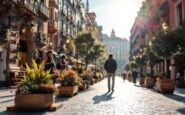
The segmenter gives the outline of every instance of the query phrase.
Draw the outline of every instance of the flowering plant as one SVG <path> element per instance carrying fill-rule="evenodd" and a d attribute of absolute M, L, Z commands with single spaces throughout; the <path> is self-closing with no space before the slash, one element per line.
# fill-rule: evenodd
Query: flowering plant
<path fill-rule="evenodd" d="M 21 82 L 16 91 L 17 94 L 43 94 L 54 93 L 56 91 L 55 88 L 52 83 L 52 77 L 50 73 L 50 69 L 49 71 L 44 71 L 44 63 L 43 63 L 39 65 L 37 65 L 35 61 L 32 61 L 33 69 L 32 71 L 31 69 L 26 63 L 26 74 L 21 80 Z"/>
<path fill-rule="evenodd" d="M 92 81 L 93 78 L 94 77 L 87 72 L 82 72 L 84 73 L 79 76 L 84 80 Z"/>
<path fill-rule="evenodd" d="M 78 76 L 77 72 L 73 70 L 64 70 L 59 76 L 56 80 L 56 81 L 61 83 L 62 86 L 74 86 L 79 84 L 80 78 Z"/>

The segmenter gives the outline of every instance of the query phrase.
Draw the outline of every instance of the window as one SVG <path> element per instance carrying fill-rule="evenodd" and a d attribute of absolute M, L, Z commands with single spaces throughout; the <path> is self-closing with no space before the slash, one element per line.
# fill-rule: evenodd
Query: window
<path fill-rule="evenodd" d="M 177 26 L 180 26 L 182 24 L 183 20 L 183 7 L 182 0 L 178 5 L 177 3 L 176 10 L 176 16 Z"/>

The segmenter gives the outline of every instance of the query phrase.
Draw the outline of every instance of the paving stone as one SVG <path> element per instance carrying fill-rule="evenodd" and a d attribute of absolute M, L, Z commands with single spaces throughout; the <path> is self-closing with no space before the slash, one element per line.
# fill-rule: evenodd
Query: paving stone
<path fill-rule="evenodd" d="M 14 95 L 14 91 L 12 94 L 11 90 L 5 90 L 7 89 L 0 90 L 0 115 L 181 115 L 185 114 L 185 89 L 176 89 L 174 95 L 163 95 L 159 93 L 158 93 L 153 89 L 149 89 L 138 86 L 134 86 L 133 83 L 127 82 L 124 83 L 120 77 L 116 77 L 115 92 L 113 93 L 107 93 L 107 81 L 106 79 L 92 86 L 87 90 L 79 93 L 75 96 L 71 98 L 57 98 L 54 100 L 58 103 L 63 103 L 64 107 L 54 112 L 47 111 L 45 112 L 6 112 L 6 107 L 12 104 L 13 104 Z"/>

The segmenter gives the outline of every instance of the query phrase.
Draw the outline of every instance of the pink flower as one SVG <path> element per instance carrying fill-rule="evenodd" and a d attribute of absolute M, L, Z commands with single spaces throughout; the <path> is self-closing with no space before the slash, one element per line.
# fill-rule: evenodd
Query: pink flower
<path fill-rule="evenodd" d="M 59 77 L 57 77 L 56 80 L 56 82 L 60 82 L 62 79 Z"/>

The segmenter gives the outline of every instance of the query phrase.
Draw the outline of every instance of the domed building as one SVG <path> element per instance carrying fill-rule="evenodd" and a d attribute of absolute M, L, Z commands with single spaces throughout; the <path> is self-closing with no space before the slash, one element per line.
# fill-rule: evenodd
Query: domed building
<path fill-rule="evenodd" d="M 111 53 L 114 55 L 114 59 L 116 59 L 118 66 L 118 71 L 120 71 L 124 69 L 127 62 L 128 62 L 129 56 L 129 51 L 130 47 L 129 42 L 127 39 L 118 37 L 116 35 L 114 30 L 113 28 L 110 36 L 110 38 L 108 35 L 104 34 L 102 38 L 104 43 L 105 43 L 107 50 L 108 54 Z"/>

